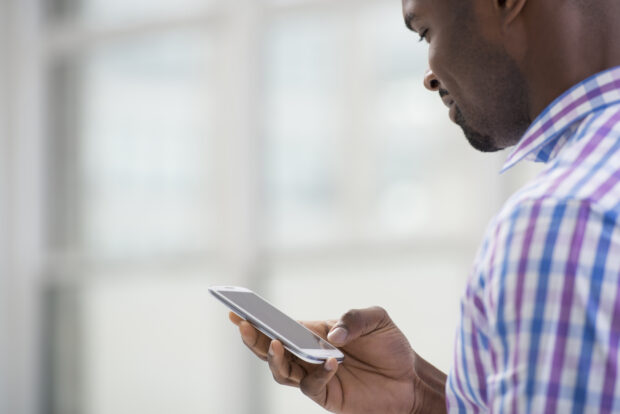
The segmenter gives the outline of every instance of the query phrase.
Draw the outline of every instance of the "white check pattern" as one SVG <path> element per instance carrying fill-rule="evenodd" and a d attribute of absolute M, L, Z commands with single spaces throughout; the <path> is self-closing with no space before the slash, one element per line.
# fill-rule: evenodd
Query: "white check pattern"
<path fill-rule="evenodd" d="M 620 412 L 620 382 L 617 378 L 620 348 L 620 66 L 598 74 L 576 85 L 551 104 L 532 124 L 506 162 L 503 171 L 525 158 L 547 163 L 544 172 L 511 197 L 490 224 L 474 264 L 461 305 L 461 318 L 457 333 L 454 357 L 446 388 L 447 405 L 450 413 L 601 413 Z"/>

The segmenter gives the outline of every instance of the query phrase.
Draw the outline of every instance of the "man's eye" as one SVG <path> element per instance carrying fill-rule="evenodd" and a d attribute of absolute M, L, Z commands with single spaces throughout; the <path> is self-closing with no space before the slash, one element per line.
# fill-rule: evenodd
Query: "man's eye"
<path fill-rule="evenodd" d="M 425 29 L 420 33 L 419 38 L 419 42 L 423 42 L 421 41 L 427 40 L 428 29 Z"/>

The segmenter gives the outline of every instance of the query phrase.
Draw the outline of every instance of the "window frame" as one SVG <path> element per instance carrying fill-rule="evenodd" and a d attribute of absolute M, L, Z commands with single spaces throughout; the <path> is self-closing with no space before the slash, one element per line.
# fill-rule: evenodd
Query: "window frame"
<path fill-rule="evenodd" d="M 8 317 L 0 321 L 6 326 L 7 335 L 2 342 L 3 351 L 0 363 L 3 367 L 3 389 L 6 399 L 2 402 L 7 412 L 36 413 L 42 409 L 43 385 L 40 380 L 44 361 L 39 348 L 42 338 L 42 305 L 40 293 L 45 284 L 42 274 L 44 250 L 44 150 L 43 131 L 45 127 L 42 104 L 44 98 L 43 85 L 43 66 L 44 55 L 40 45 L 41 13 L 38 2 L 31 0 L 12 0 L 3 3 L 2 15 L 5 20 L 0 38 L 3 56 L 7 63 L 3 66 L 1 95 L 3 139 L 0 143 L 2 147 L 2 182 L 0 186 L 2 205 L 2 233 L 0 243 L 2 247 L 2 298 Z"/>

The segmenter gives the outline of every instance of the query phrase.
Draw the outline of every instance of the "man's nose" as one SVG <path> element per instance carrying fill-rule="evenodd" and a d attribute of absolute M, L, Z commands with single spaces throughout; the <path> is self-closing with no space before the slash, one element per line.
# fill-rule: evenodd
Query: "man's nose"
<path fill-rule="evenodd" d="M 433 92 L 438 91 L 441 85 L 440 82 L 434 74 L 431 69 L 427 69 L 427 70 L 424 77 L 424 85 L 428 90 Z"/>

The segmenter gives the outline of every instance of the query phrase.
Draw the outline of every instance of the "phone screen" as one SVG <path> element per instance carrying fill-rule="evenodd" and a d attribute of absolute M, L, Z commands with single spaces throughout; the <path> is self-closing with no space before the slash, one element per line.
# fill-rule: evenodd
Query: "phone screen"
<path fill-rule="evenodd" d="M 251 292 L 219 291 L 219 294 L 227 298 L 237 306 L 251 315 L 276 332 L 282 337 L 285 338 L 300 348 L 311 349 L 334 349 L 331 345 L 317 337 L 294 320 L 271 305 L 258 296 Z"/>

